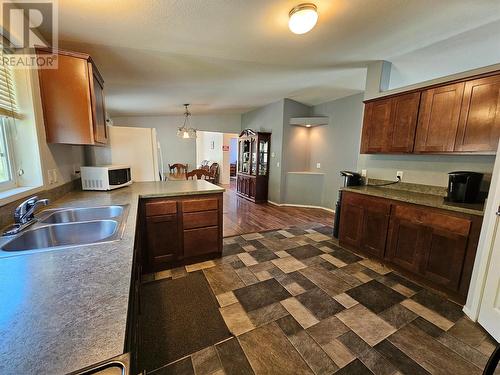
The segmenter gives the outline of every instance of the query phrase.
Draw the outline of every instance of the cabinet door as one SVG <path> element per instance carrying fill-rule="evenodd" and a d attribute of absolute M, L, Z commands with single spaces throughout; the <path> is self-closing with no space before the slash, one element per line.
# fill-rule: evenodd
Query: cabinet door
<path fill-rule="evenodd" d="M 88 64 L 87 60 L 81 58 L 60 54 L 58 58 L 58 69 L 38 69 L 40 90 L 43 111 L 47 143 L 57 143 L 81 145 L 94 144 L 92 124 L 91 95 L 90 90 Z"/>
<path fill-rule="evenodd" d="M 364 252 L 383 259 L 386 245 L 387 232 L 389 223 L 389 212 L 385 213 L 378 210 L 372 210 L 369 205 L 365 207 L 363 217 L 363 225 L 362 234 L 360 242 L 360 249 Z"/>
<path fill-rule="evenodd" d="M 458 290 L 459 284 L 461 278 L 468 238 L 468 233 L 458 232 L 429 227 L 426 235 L 426 239 L 421 263 L 419 273 L 427 279 L 452 290 Z"/>
<path fill-rule="evenodd" d="M 147 247 L 148 260 L 150 267 L 154 269 L 156 266 L 173 261 L 176 259 L 179 253 L 179 239 L 177 215 L 162 215 L 160 216 L 154 216 L 146 217 Z"/>
<path fill-rule="evenodd" d="M 341 217 L 339 231 L 339 240 L 342 245 L 346 245 L 357 249 L 360 246 L 363 227 L 363 214 L 364 216 L 363 208 L 358 206 L 347 203 L 343 203 L 341 209 Z"/>
<path fill-rule="evenodd" d="M 248 196 L 254 199 L 255 199 L 256 195 L 256 179 L 254 178 L 250 178 L 248 179 L 249 183 Z"/>
<path fill-rule="evenodd" d="M 365 106 L 363 128 L 362 134 L 361 153 L 379 153 L 387 151 L 388 136 L 390 135 L 391 123 L 392 101 L 391 99 L 386 99 L 384 100 L 379 100 L 368 103 Z"/>
<path fill-rule="evenodd" d="M 89 62 L 89 68 L 92 79 L 91 83 L 92 103 L 93 119 L 93 123 L 94 139 L 96 143 L 107 144 L 108 138 L 106 123 L 106 115 L 104 93 L 104 83 L 98 72 L 94 66 Z"/>
<path fill-rule="evenodd" d="M 463 82 L 455 84 L 439 87 L 423 91 L 421 100 L 420 111 L 416 134 L 415 149 L 416 152 L 451 152 L 454 150 L 461 107 L 465 84 Z"/>
<path fill-rule="evenodd" d="M 392 217 L 390 221 L 389 232 L 386 256 L 391 262 L 409 271 L 418 272 L 423 247 L 425 239 L 425 227 L 421 224 L 416 223 L 408 220 Z"/>
<path fill-rule="evenodd" d="M 418 113 L 420 101 L 420 92 L 397 96 L 393 98 L 392 113 L 391 119 L 392 127 L 390 128 L 391 132 L 389 138 L 388 152 L 395 153 L 409 153 L 413 152 Z"/>
<path fill-rule="evenodd" d="M 455 147 L 455 151 L 470 152 L 496 152 L 500 135 L 500 75 L 478 79 L 466 82 L 465 86 L 464 95 Z"/>

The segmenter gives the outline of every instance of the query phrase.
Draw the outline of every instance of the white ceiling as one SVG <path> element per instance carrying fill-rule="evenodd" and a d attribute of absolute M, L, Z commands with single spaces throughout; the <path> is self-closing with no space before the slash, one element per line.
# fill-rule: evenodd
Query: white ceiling
<path fill-rule="evenodd" d="M 288 11 L 301 1 L 279 0 L 59 0 L 59 28 L 60 46 L 90 53 L 97 63 L 106 81 L 108 111 L 113 115 L 153 115 L 182 113 L 182 103 L 193 103 L 192 110 L 196 113 L 241 113 L 284 97 L 288 97 L 311 105 L 363 91 L 367 62 L 401 55 L 430 45 L 500 19 L 500 0 L 316 0 L 320 19 L 315 29 L 304 35 L 294 35 L 287 28 Z"/>

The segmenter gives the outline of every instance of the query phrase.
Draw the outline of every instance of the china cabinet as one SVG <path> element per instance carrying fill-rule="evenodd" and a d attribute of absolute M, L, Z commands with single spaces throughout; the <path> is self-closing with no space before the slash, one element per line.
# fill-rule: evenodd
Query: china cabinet
<path fill-rule="evenodd" d="M 237 191 L 238 195 L 254 202 L 266 202 L 268 194 L 269 164 L 270 152 L 270 143 L 271 133 L 257 132 L 247 129 L 240 134 L 238 145 Z"/>

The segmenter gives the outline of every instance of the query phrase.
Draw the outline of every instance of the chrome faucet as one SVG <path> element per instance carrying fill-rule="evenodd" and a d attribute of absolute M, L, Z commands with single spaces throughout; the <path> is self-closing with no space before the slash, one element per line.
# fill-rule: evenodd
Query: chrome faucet
<path fill-rule="evenodd" d="M 14 220 L 16 224 L 21 224 L 21 225 L 29 223 L 34 220 L 34 212 L 37 206 L 41 204 L 46 205 L 50 204 L 48 199 L 40 199 L 39 200 L 37 196 L 33 196 L 20 204 L 16 209 L 14 215 Z"/>
<path fill-rule="evenodd" d="M 13 235 L 18 233 L 27 227 L 36 222 L 34 215 L 34 211 L 40 204 L 45 205 L 49 204 L 49 199 L 40 199 L 39 200 L 37 196 L 33 196 L 23 202 L 15 209 L 14 216 L 14 224 L 2 233 L 2 236 L 6 236 Z"/>

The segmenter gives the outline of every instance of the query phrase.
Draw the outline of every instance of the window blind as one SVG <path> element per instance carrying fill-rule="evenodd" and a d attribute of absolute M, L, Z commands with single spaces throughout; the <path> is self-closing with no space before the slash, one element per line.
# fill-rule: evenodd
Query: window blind
<path fill-rule="evenodd" d="M 0 64 L 0 116 L 4 116 L 18 118 L 20 117 L 20 113 L 19 108 L 17 102 L 15 86 L 15 81 L 14 83 L 12 68 L 4 64 Z M 0 58 L 3 58 L 4 53 L 0 51 Z"/>

